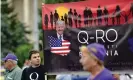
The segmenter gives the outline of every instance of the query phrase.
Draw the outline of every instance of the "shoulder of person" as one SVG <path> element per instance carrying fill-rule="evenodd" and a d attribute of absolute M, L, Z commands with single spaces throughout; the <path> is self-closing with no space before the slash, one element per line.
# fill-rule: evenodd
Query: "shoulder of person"
<path fill-rule="evenodd" d="M 40 67 L 41 69 L 42 67 L 43 71 L 45 66 L 41 64 Z"/>
<path fill-rule="evenodd" d="M 57 34 L 56 30 L 54 30 L 50 33 L 51 34 L 47 36 L 53 36 L 51 37 L 57 38 Z"/>
<path fill-rule="evenodd" d="M 44 68 L 44 65 L 42 64 L 39 66 L 42 68 Z"/>
<path fill-rule="evenodd" d="M 23 69 L 23 73 L 27 73 L 28 71 L 31 67 L 32 66 L 28 67 L 27 67 Z"/>
<path fill-rule="evenodd" d="M 21 68 L 17 66 L 14 70 L 14 71 L 19 73 L 23 71 L 22 70 Z"/>
<path fill-rule="evenodd" d="M 104 78 L 106 80 L 114 80 L 113 76 L 109 70 L 107 69 L 105 69 L 105 72 L 106 74 Z"/>

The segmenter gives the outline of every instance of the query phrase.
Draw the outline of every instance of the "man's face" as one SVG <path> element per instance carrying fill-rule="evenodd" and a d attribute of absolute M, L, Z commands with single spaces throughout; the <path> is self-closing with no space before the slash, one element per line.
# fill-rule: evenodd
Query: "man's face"
<path fill-rule="evenodd" d="M 38 54 L 37 52 L 36 54 L 32 54 L 31 59 L 30 60 L 32 65 L 36 66 L 40 65 L 41 61 L 39 52 Z"/>
<path fill-rule="evenodd" d="M 64 31 L 65 27 L 65 24 L 60 24 L 56 25 L 56 30 L 58 34 L 62 35 Z"/>
<path fill-rule="evenodd" d="M 96 61 L 91 57 L 89 52 L 87 48 L 88 47 L 84 47 L 84 49 L 81 49 L 81 53 L 82 53 L 81 57 L 80 62 L 82 65 L 84 70 L 89 71 L 96 65 Z"/>
<path fill-rule="evenodd" d="M 5 69 L 10 70 L 12 63 L 10 60 L 5 60 L 4 63 L 4 67 Z"/>

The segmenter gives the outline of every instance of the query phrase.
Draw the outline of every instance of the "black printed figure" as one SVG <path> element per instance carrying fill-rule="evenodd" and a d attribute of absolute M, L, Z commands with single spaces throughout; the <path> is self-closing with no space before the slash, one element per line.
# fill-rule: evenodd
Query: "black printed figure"
<path fill-rule="evenodd" d="M 67 27 L 68 22 L 68 18 L 66 12 L 64 15 L 65 26 Z"/>
<path fill-rule="evenodd" d="M 103 24 L 102 23 L 102 11 L 100 6 L 99 4 L 97 11 L 98 24 L 99 25 Z"/>
<path fill-rule="evenodd" d="M 115 25 L 115 17 L 114 12 L 111 17 L 112 21 L 112 25 Z"/>
<path fill-rule="evenodd" d="M 90 8 L 87 10 L 87 11 L 89 18 L 89 24 L 91 27 L 93 19 L 93 14 Z"/>
<path fill-rule="evenodd" d="M 132 13 L 132 19 L 133 17 L 133 3 L 131 3 L 130 10 L 131 15 Z"/>
<path fill-rule="evenodd" d="M 76 11 L 76 9 L 74 9 L 74 20 L 76 28 L 77 28 L 77 21 L 78 15 Z"/>
<path fill-rule="evenodd" d="M 88 9 L 87 6 L 83 12 L 84 14 L 84 24 L 86 28 L 88 25 L 88 12 L 87 11 Z"/>
<path fill-rule="evenodd" d="M 45 14 L 44 21 L 46 29 L 48 28 L 48 20 L 49 22 L 48 16 L 49 15 Z"/>
<path fill-rule="evenodd" d="M 119 14 L 121 14 L 121 10 L 119 5 L 117 5 L 116 8 L 115 12 L 117 23 L 118 24 L 120 24 L 120 19 L 121 15 Z"/>
<path fill-rule="evenodd" d="M 72 21 L 73 15 L 72 9 L 70 7 L 70 11 L 68 13 L 68 22 L 70 27 L 72 27 L 73 23 Z"/>
<path fill-rule="evenodd" d="M 104 15 L 104 20 L 106 25 L 108 25 L 108 17 L 109 13 L 106 7 L 105 6 L 103 11 Z"/>
<path fill-rule="evenodd" d="M 59 13 L 58 15 L 57 10 L 55 10 L 54 16 L 55 28 L 56 26 L 56 22 L 57 22 L 59 18 Z"/>
<path fill-rule="evenodd" d="M 50 15 L 50 21 L 52 29 L 53 27 L 53 25 L 54 19 L 52 11 Z"/>
<path fill-rule="evenodd" d="M 81 15 L 79 13 L 78 18 L 78 22 L 80 28 L 81 26 Z"/>
<path fill-rule="evenodd" d="M 125 23 L 128 23 L 128 16 L 131 14 L 127 15 L 125 11 L 124 12 L 123 10 L 124 14 L 121 13 L 121 14 L 124 18 L 125 19 Z"/>
<path fill-rule="evenodd" d="M 63 15 L 62 17 L 61 15 L 61 20 L 64 21 Z"/>

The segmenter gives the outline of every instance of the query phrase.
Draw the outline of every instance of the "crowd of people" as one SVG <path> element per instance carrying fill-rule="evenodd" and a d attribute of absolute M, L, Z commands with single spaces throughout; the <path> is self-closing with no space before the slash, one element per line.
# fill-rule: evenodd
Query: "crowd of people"
<path fill-rule="evenodd" d="M 4 80 L 45 80 L 44 75 L 45 74 L 44 67 L 45 66 L 41 65 L 41 61 L 40 52 L 36 50 L 33 50 L 29 52 L 29 60 L 26 60 L 26 61 L 23 68 L 22 69 L 17 65 L 18 61 L 18 60 L 17 56 L 13 53 L 8 53 L 6 57 L 2 59 L 4 62 L 4 67 L 6 70 L 4 74 Z"/>
<path fill-rule="evenodd" d="M 83 70 L 88 71 L 89 73 L 89 75 L 87 76 L 74 75 L 68 74 L 61 74 L 56 76 L 56 80 L 132 80 L 132 76 L 131 76 L 128 74 L 125 75 L 113 74 L 108 69 L 104 67 L 104 63 L 103 62 L 106 52 L 106 50 L 104 46 L 98 43 L 93 43 L 86 46 L 82 46 L 80 49 L 81 53 L 82 51 L 81 59 L 79 61 L 83 66 Z M 12 53 L 9 53 L 6 57 L 2 59 L 4 62 L 4 67 L 6 70 L 4 76 L 4 80 L 45 80 L 44 76 L 45 74 L 44 70 L 44 66 L 39 63 L 41 63 L 40 52 L 36 50 L 33 50 L 29 52 L 29 57 L 30 65 L 24 68 L 23 70 L 17 65 L 18 59 L 16 55 Z"/>
<path fill-rule="evenodd" d="M 119 76 L 115 75 L 113 76 L 111 72 L 106 68 L 104 66 L 104 60 L 106 53 L 106 47 L 105 49 L 104 45 L 97 43 L 93 43 L 86 46 L 81 46 L 80 50 L 81 52 L 80 59 L 76 59 L 72 57 L 69 54 L 69 57 L 67 57 L 63 55 L 55 55 L 50 58 L 53 64 L 53 65 L 50 66 L 52 67 L 54 71 L 63 71 L 67 70 L 64 68 L 67 67 L 69 63 L 73 64 L 72 61 L 76 61 L 80 63 L 82 65 L 83 69 L 89 73 L 91 73 L 85 78 L 80 80 L 118 80 Z M 8 53 L 6 57 L 1 60 L 4 61 L 4 67 L 6 70 L 4 75 L 4 79 L 7 80 L 45 80 L 44 75 L 45 77 L 45 69 L 44 65 L 41 65 L 41 61 L 40 52 L 36 50 L 32 50 L 29 52 L 29 56 L 28 60 L 26 60 L 23 68 L 22 69 L 17 65 L 18 61 L 18 59 L 16 55 L 12 53 Z M 64 37 L 63 32 L 65 28 L 65 22 L 60 20 L 61 21 L 57 21 L 56 26 L 56 33 L 55 37 L 61 40 L 61 41 L 65 39 L 65 35 Z M 57 80 L 65 80 L 65 78 L 63 79 L 58 79 L 58 74 L 57 76 Z M 70 58 L 69 62 L 65 60 L 67 59 L 65 58 Z M 71 76 L 67 75 L 66 74 L 67 79 L 70 79 L 69 77 Z M 75 53 L 71 53 L 72 55 L 76 56 Z M 71 46 L 72 48 L 77 47 L 75 46 Z M 72 77 L 71 78 L 71 80 L 74 80 Z M 55 57 L 57 58 L 59 59 L 55 59 Z M 51 63 L 50 60 L 49 63 Z M 81 79 L 76 79 L 79 80 Z M 62 66 L 59 66 L 60 65 Z"/>
<path fill-rule="evenodd" d="M 58 13 L 56 9 L 54 13 L 52 11 L 48 17 L 48 14 L 45 14 L 44 17 L 44 24 L 47 30 L 48 26 L 52 26 L 50 27 L 54 28 L 54 23 L 55 25 L 58 20 L 59 20 L 65 21 L 65 25 L 71 27 L 75 26 L 77 28 L 81 27 L 81 23 L 84 22 L 84 26 L 86 27 L 88 26 L 92 26 L 92 24 L 97 25 L 102 25 L 104 19 L 104 24 L 107 25 L 109 25 L 109 19 L 111 19 L 111 25 L 119 24 L 117 25 L 121 24 L 121 17 L 125 18 L 124 19 L 124 23 L 128 23 L 129 16 L 131 15 L 133 19 L 133 4 L 132 2 L 128 13 L 128 10 L 127 13 L 124 11 L 122 11 L 119 5 L 116 5 L 116 9 L 112 12 L 110 13 L 108 9 L 106 8 L 108 7 L 104 7 L 104 10 L 102 10 L 100 4 L 98 7 L 96 12 L 98 13 L 95 16 L 93 13 L 91 9 L 91 8 L 86 7 L 84 11 L 83 10 L 83 14 L 78 14 L 78 13 L 75 8 L 73 11 L 71 7 L 69 11 L 66 15 L 66 12 L 63 17 L 62 15 L 60 20 L 59 13 Z M 52 25 L 47 24 L 49 23 Z M 82 19 L 83 17 L 83 21 Z M 82 15 L 84 16 L 81 16 Z"/>

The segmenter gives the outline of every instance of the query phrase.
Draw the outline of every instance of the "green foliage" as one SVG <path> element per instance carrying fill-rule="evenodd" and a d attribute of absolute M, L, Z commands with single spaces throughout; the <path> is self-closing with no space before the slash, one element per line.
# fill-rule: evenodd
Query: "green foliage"
<path fill-rule="evenodd" d="M 1 3 L 1 47 L 2 47 L 1 49 L 2 57 L 6 56 L 8 52 L 13 52 L 18 56 L 19 60 L 19 65 L 21 66 L 23 65 L 21 61 L 25 61 L 24 60 L 28 54 L 27 55 L 28 50 L 32 47 L 31 46 L 28 42 L 29 42 L 26 37 L 25 35 L 31 32 L 26 31 L 25 28 L 24 24 L 23 24 L 17 19 L 17 15 L 18 14 L 14 13 L 14 11 L 13 7 L 9 7 L 9 2 L 8 4 L 7 0 L 2 0 Z"/>
<path fill-rule="evenodd" d="M 18 46 L 15 51 L 16 53 L 16 57 L 17 55 L 19 60 L 18 64 L 21 68 L 22 67 L 25 60 L 28 59 L 29 53 L 33 46 L 29 44 L 24 44 L 19 46 Z"/>

